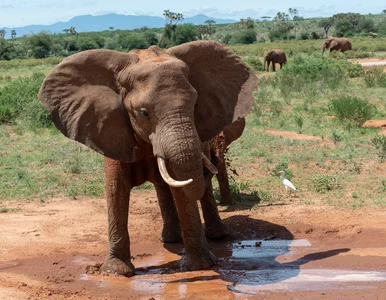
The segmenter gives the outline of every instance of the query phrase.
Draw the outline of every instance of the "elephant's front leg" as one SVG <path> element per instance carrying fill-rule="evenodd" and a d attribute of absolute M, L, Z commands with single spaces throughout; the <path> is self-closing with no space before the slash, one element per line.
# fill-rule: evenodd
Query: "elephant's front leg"
<path fill-rule="evenodd" d="M 108 217 L 108 231 L 109 249 L 107 258 L 100 270 L 110 273 L 123 275 L 128 277 L 135 275 L 135 269 L 130 259 L 130 243 L 128 231 L 128 212 L 131 186 L 130 185 L 130 165 L 128 164 L 105 157 L 104 164 L 105 164 L 106 186 L 106 190 Z"/>
<path fill-rule="evenodd" d="M 180 223 L 173 196 L 168 185 L 162 180 L 158 183 L 154 184 L 156 191 L 163 221 L 163 228 L 161 233 L 159 237 L 159 240 L 164 243 L 171 243 L 178 242 L 182 240 Z"/>
<path fill-rule="evenodd" d="M 203 231 L 198 208 L 197 201 L 189 199 L 185 196 L 181 188 L 173 188 L 172 192 L 175 198 L 180 221 L 185 250 L 185 258 L 186 268 L 189 270 L 198 270 L 207 268 L 216 264 L 217 259 L 211 252 Z"/>

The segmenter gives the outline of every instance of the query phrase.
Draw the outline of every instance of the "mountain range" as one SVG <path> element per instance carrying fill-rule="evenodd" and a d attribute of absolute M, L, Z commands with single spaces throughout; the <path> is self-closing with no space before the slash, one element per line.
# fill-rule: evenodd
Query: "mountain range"
<path fill-rule="evenodd" d="M 51 33 L 63 33 L 63 30 L 74 26 L 77 32 L 87 32 L 108 30 L 112 26 L 115 30 L 119 29 L 124 30 L 130 30 L 143 27 L 145 26 L 149 28 L 161 28 L 165 26 L 165 19 L 157 16 L 149 16 L 125 15 L 110 13 L 112 14 L 98 15 L 99 16 L 85 15 L 77 16 L 66 22 L 58 22 L 51 25 L 30 25 L 22 27 L 10 28 L 0 28 L 6 31 L 6 35 L 5 38 L 10 38 L 11 34 L 11 30 L 15 30 L 18 37 L 26 35 L 39 33 L 41 31 L 47 31 Z M 219 24 L 232 23 L 237 22 L 237 20 L 212 18 L 201 14 L 199 14 L 192 17 L 185 18 L 181 23 L 191 23 L 195 25 L 201 25 L 208 20 L 212 20 Z"/>

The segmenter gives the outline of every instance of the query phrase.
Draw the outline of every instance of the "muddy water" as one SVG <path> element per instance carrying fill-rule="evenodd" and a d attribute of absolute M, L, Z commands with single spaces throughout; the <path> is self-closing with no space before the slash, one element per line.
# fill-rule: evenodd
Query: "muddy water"
<path fill-rule="evenodd" d="M 256 240 L 240 241 L 214 247 L 213 252 L 220 258 L 218 266 L 211 270 L 188 272 L 183 271 L 179 255 L 166 252 L 159 252 L 153 255 L 139 257 L 134 261 L 137 271 L 136 276 L 129 278 L 110 276 L 81 274 L 80 280 L 94 284 L 103 293 L 110 290 L 120 290 L 122 294 L 137 294 L 139 299 L 184 299 L 188 297 L 205 298 L 211 295 L 223 296 L 225 299 L 246 298 L 264 294 L 266 292 L 282 292 L 339 290 L 372 289 L 371 283 L 382 282 L 386 281 L 386 272 L 370 270 L 354 270 L 334 268 L 303 268 L 308 262 L 325 259 L 339 255 L 343 256 L 350 253 L 350 249 L 343 248 L 326 251 L 319 251 L 306 239 L 299 240 Z M 77 258 L 73 262 L 83 265 L 88 263 L 87 259 Z"/>

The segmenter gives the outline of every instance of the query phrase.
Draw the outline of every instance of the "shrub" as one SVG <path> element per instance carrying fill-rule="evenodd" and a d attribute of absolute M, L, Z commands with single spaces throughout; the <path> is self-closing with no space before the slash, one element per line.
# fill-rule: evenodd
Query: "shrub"
<path fill-rule="evenodd" d="M 245 59 L 246 64 L 254 71 L 262 71 L 263 69 L 263 64 L 260 59 L 256 56 L 252 56 Z"/>
<path fill-rule="evenodd" d="M 365 121 L 371 119 L 375 112 L 375 106 L 369 103 L 368 101 L 357 98 L 355 97 L 344 96 L 330 101 L 329 106 L 330 111 L 334 114 L 337 119 L 341 121 L 348 121 L 354 123 L 358 127 L 362 126 Z"/>
<path fill-rule="evenodd" d="M 325 193 L 334 189 L 340 188 L 339 179 L 340 178 L 336 175 L 335 175 L 316 174 L 311 177 L 311 179 L 312 185 L 314 190 L 320 193 Z"/>
<path fill-rule="evenodd" d="M 13 124 L 17 121 L 25 118 L 25 122 L 40 127 L 48 126 L 51 122 L 47 111 L 39 101 L 37 98 L 37 94 L 45 76 L 44 74 L 39 73 L 35 73 L 30 77 L 17 79 L 9 82 L 0 90 L 0 124 L 3 123 Z"/>
<path fill-rule="evenodd" d="M 302 32 L 300 35 L 300 39 L 303 40 L 308 40 L 309 38 L 309 33 L 307 32 Z"/>
<path fill-rule="evenodd" d="M 231 44 L 251 44 L 255 42 L 256 42 L 256 34 L 254 30 L 252 29 L 248 29 L 250 30 L 246 30 L 238 32 L 234 34 L 229 42 Z"/>
<path fill-rule="evenodd" d="M 378 135 L 372 139 L 372 143 L 375 148 L 376 148 L 378 156 L 382 163 L 386 158 L 386 136 L 380 135 Z"/>
<path fill-rule="evenodd" d="M 30 35 L 32 36 L 27 37 L 27 43 L 33 57 L 36 58 L 44 58 L 48 56 L 52 47 L 53 44 L 51 36 L 49 33 L 43 31 L 38 34 Z"/>
<path fill-rule="evenodd" d="M 383 72 L 383 68 L 381 67 L 377 67 L 379 68 L 373 68 L 369 70 L 365 73 L 364 80 L 366 86 L 370 88 L 371 87 L 379 86 L 380 87 L 386 87 L 386 73 Z"/>

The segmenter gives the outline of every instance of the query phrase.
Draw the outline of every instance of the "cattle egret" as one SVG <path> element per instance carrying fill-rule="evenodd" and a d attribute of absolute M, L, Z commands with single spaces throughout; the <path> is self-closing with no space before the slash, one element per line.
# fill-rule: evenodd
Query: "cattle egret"
<path fill-rule="evenodd" d="M 283 170 L 279 172 L 280 176 L 280 179 L 281 181 L 284 185 L 286 190 L 286 194 L 289 188 L 291 193 L 291 190 L 296 191 L 296 189 L 292 182 L 287 179 L 284 178 L 285 172 Z"/>

